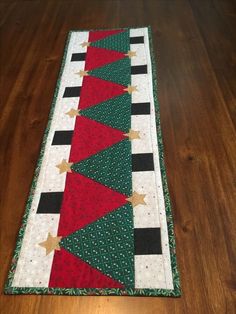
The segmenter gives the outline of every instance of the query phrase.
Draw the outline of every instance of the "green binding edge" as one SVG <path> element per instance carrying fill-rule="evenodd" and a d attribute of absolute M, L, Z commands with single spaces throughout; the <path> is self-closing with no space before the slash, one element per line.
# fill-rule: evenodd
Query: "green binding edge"
<path fill-rule="evenodd" d="M 102 295 L 106 296 L 113 295 L 142 296 L 162 296 L 177 297 L 181 295 L 179 273 L 178 273 L 176 257 L 173 219 L 171 209 L 171 205 L 168 188 L 167 179 L 164 161 L 164 151 L 162 139 L 159 104 L 158 100 L 157 91 L 158 86 L 157 82 L 156 63 L 155 65 L 151 28 L 152 27 L 148 26 L 149 44 L 152 66 L 153 94 L 155 107 L 156 119 L 157 135 L 159 150 L 159 157 L 161 172 L 167 222 L 171 262 L 174 290 L 162 289 L 130 289 L 90 288 L 86 289 L 76 288 L 56 288 L 26 287 L 11 287 L 22 244 L 33 197 L 35 190 L 44 154 L 45 148 L 57 98 L 62 75 L 64 70 L 68 47 L 72 32 L 83 32 L 79 30 L 73 30 L 69 31 L 66 42 L 62 61 L 57 81 L 49 116 L 48 123 L 44 134 L 39 156 L 26 206 L 25 212 L 22 219 L 22 223 L 19 232 L 7 280 L 4 289 L 4 294 L 33 294 L 64 295 Z M 121 28 L 129 30 L 134 28 Z M 82 30 L 85 31 L 93 31 L 91 30 Z M 141 27 L 133 27 L 137 29 Z"/>

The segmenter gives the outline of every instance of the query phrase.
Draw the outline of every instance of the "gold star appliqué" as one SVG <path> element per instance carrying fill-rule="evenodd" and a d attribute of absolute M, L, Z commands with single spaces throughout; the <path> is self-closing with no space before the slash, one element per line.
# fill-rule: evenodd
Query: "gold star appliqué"
<path fill-rule="evenodd" d="M 75 74 L 79 74 L 80 77 L 88 76 L 89 75 L 88 71 L 80 70 L 80 71 L 75 73 Z"/>
<path fill-rule="evenodd" d="M 140 139 L 140 133 L 139 135 L 140 131 L 135 131 L 131 129 L 130 129 L 128 133 L 127 133 L 123 135 L 129 137 L 129 140 Z"/>
<path fill-rule="evenodd" d="M 78 109 L 71 108 L 70 111 L 69 111 L 65 114 L 69 115 L 70 118 L 72 118 L 76 116 L 79 116 L 80 114 L 80 110 Z"/>
<path fill-rule="evenodd" d="M 39 243 L 40 246 L 46 249 L 46 255 L 50 254 L 52 251 L 56 250 L 60 250 L 59 242 L 60 242 L 62 237 L 61 236 L 57 236 L 53 237 L 50 233 L 48 233 L 47 240 L 46 240 L 43 242 Z"/>
<path fill-rule="evenodd" d="M 138 193 L 134 191 L 132 195 L 128 198 L 125 199 L 130 202 L 130 204 L 131 202 L 133 207 L 134 207 L 138 205 L 146 205 L 146 201 L 145 203 L 144 199 L 146 195 L 147 194 L 138 194 Z"/>
<path fill-rule="evenodd" d="M 83 47 L 89 47 L 90 46 L 90 42 L 84 42 L 80 45 Z"/>
<path fill-rule="evenodd" d="M 134 86 L 128 85 L 128 87 L 123 90 L 126 91 L 130 94 L 132 94 L 132 92 L 137 91 L 138 91 L 137 88 L 137 86 Z"/>
<path fill-rule="evenodd" d="M 61 174 L 65 172 L 70 172 L 70 173 L 72 172 L 71 167 L 74 164 L 70 162 L 71 163 L 67 162 L 64 158 L 61 163 L 55 166 L 60 170 L 59 173 Z"/>
<path fill-rule="evenodd" d="M 127 56 L 130 58 L 135 57 L 133 56 L 137 56 L 136 53 L 136 51 L 127 51 L 129 52 L 124 55 Z"/>

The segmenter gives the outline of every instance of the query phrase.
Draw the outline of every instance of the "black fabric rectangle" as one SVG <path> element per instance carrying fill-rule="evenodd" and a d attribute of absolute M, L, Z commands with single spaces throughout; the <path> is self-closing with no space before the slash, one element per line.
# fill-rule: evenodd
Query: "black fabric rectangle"
<path fill-rule="evenodd" d="M 86 57 L 86 53 L 73 53 L 71 57 L 71 61 L 85 61 Z"/>
<path fill-rule="evenodd" d="M 133 172 L 140 171 L 150 171 L 154 170 L 153 154 L 151 153 L 142 153 L 140 154 L 132 154 L 132 170 Z"/>
<path fill-rule="evenodd" d="M 80 86 L 77 86 L 73 87 L 66 87 L 64 93 L 63 98 L 68 97 L 78 97 L 80 96 L 80 92 L 81 88 Z"/>
<path fill-rule="evenodd" d="M 146 102 L 148 103 L 132 103 L 131 112 L 132 115 L 145 115 L 150 114 L 150 103 Z"/>
<path fill-rule="evenodd" d="M 160 228 L 136 228 L 138 229 L 134 229 L 134 239 L 135 255 L 145 255 L 158 254 L 162 254 L 161 241 L 161 237 Z"/>
<path fill-rule="evenodd" d="M 147 72 L 147 65 L 139 65 L 137 66 L 131 66 L 131 75 L 142 74 L 146 74 Z"/>
<path fill-rule="evenodd" d="M 60 213 L 60 210 L 63 196 L 63 192 L 43 192 L 45 193 L 41 193 L 39 204 L 37 209 L 37 213 L 42 214 L 40 213 L 47 214 L 56 214 Z"/>
<path fill-rule="evenodd" d="M 64 131 L 55 131 L 52 143 L 52 145 L 71 145 L 72 138 L 73 134 L 73 130 L 68 130 Z"/>
<path fill-rule="evenodd" d="M 144 36 L 139 36 L 135 37 L 130 37 L 130 44 L 139 44 L 144 43 Z"/>

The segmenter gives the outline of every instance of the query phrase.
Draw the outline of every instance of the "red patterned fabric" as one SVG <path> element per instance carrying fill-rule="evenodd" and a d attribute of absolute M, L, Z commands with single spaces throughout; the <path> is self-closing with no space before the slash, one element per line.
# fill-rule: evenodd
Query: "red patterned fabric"
<path fill-rule="evenodd" d="M 126 203 L 126 196 L 111 189 L 80 174 L 72 172 L 67 174 L 65 188 L 62 205 L 60 213 L 60 219 L 58 232 L 61 236 L 65 236 L 91 223 Z"/>
<path fill-rule="evenodd" d="M 73 134 L 70 156 L 70 162 L 78 162 L 90 156 L 95 154 L 104 149 L 114 144 L 115 144 L 124 139 L 123 132 L 119 130 L 103 124 L 83 116 L 77 116 L 76 122 Z"/>
<path fill-rule="evenodd" d="M 51 272 L 49 283 L 49 287 L 66 288 L 123 288 L 122 284 L 107 276 L 102 273 L 89 265 L 88 264 L 72 254 L 61 248 L 61 251 L 55 251 Z"/>
<path fill-rule="evenodd" d="M 89 76 L 85 76 L 83 79 L 83 83 L 80 96 L 79 107 L 80 109 L 84 109 L 92 106 L 116 96 L 122 95 L 122 94 L 126 92 L 124 90 L 125 86 L 108 81 L 103 80 L 95 77 Z"/>
<path fill-rule="evenodd" d="M 90 46 L 92 47 L 88 47 L 86 57 L 85 70 L 91 70 L 105 65 L 119 60 L 125 57 L 125 54 L 120 52 L 115 51 L 101 48 L 94 47 Z"/>
<path fill-rule="evenodd" d="M 89 42 L 91 42 L 99 40 L 109 36 L 117 34 L 125 30 L 120 29 L 122 30 L 108 30 L 102 31 L 104 30 L 98 31 L 90 31 L 89 34 Z"/>

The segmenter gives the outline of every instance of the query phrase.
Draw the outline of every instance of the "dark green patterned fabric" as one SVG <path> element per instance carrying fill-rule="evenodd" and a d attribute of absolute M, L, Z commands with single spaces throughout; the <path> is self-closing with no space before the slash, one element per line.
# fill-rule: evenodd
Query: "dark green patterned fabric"
<path fill-rule="evenodd" d="M 126 53 L 128 52 L 130 47 L 129 38 L 129 31 L 123 31 L 119 33 L 118 34 L 106 37 L 105 38 L 91 43 L 91 47 L 92 46 L 100 48 L 104 48 L 117 51 Z"/>
<path fill-rule="evenodd" d="M 76 172 L 80 173 L 100 183 L 128 196 L 132 194 L 132 183 L 131 148 L 131 142 L 127 139 L 125 139 L 120 142 L 94 155 L 90 157 L 72 165 L 71 169 Z"/>
<path fill-rule="evenodd" d="M 60 245 L 68 251 L 88 263 L 102 272 L 125 285 L 126 288 L 134 287 L 134 250 L 132 205 L 126 204 L 91 224 L 88 225 L 84 228 L 77 231 L 62 239 Z"/>
<path fill-rule="evenodd" d="M 126 57 L 115 62 L 110 63 L 102 67 L 97 68 L 93 70 L 89 71 L 89 75 L 95 76 L 95 77 L 114 82 L 122 85 L 127 86 L 131 84 L 131 65 L 130 58 Z"/>
<path fill-rule="evenodd" d="M 81 110 L 80 114 L 87 117 L 102 123 L 118 129 L 126 133 L 128 132 L 131 127 L 131 118 L 130 120 L 131 112 L 131 95 L 127 93 L 122 95 L 115 98 L 110 99 L 95 106 L 90 107 L 84 110 Z"/>

